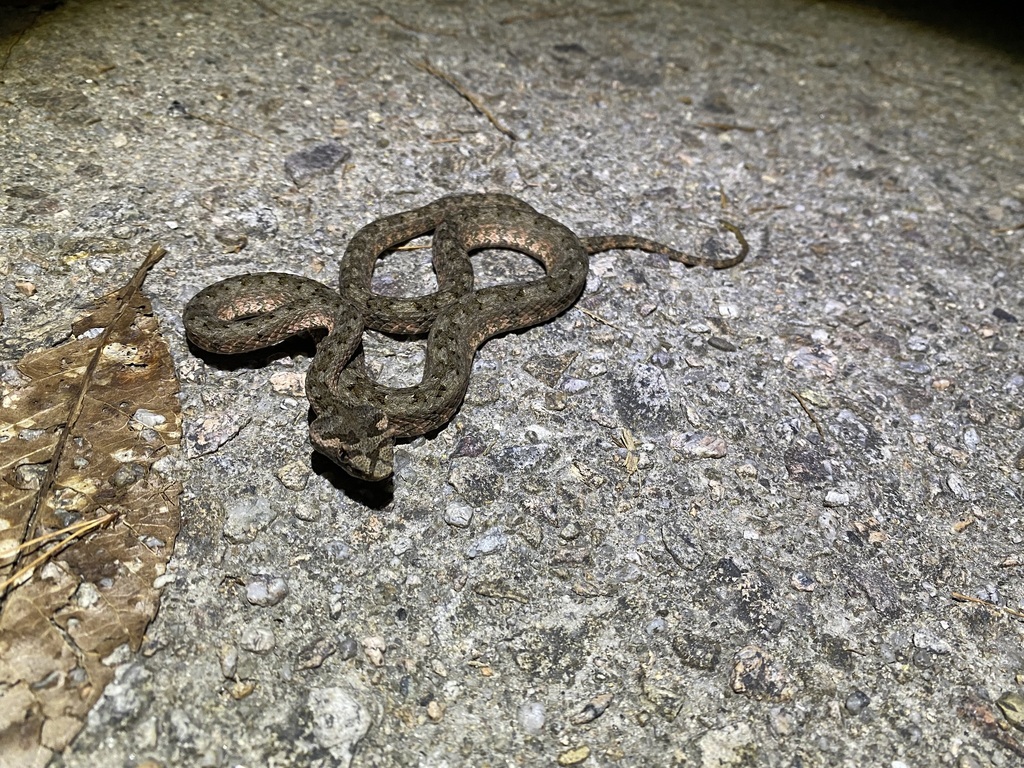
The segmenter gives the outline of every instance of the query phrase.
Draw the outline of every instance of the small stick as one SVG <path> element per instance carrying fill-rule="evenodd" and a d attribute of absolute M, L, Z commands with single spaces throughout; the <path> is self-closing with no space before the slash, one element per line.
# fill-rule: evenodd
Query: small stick
<path fill-rule="evenodd" d="M 826 437 L 823 428 L 819 420 L 816 416 L 810 409 L 806 401 L 799 393 L 794 390 L 790 390 L 790 394 L 796 398 L 801 407 L 814 425 L 820 437 L 825 441 Z"/>
<path fill-rule="evenodd" d="M 956 592 L 952 592 L 950 597 L 959 602 L 970 602 L 980 604 L 985 606 L 989 609 L 1005 613 L 1015 618 L 1024 620 L 1024 612 L 1017 611 L 1003 606 L 999 606 L 985 600 L 975 597 Z"/>
<path fill-rule="evenodd" d="M 25 550 L 32 545 L 49 540 L 63 533 L 72 532 L 69 536 L 61 541 L 21 568 L 9 578 L 0 584 L 0 593 L 11 585 L 17 583 L 22 577 L 31 572 L 41 563 L 51 558 L 76 540 L 95 528 L 100 527 L 117 517 L 115 513 L 108 513 L 104 516 L 88 521 L 84 521 L 26 542 L 19 546 L 19 550 Z"/>
<path fill-rule="evenodd" d="M 452 31 L 436 29 L 425 29 L 406 22 L 378 7 L 377 10 L 381 17 L 390 21 L 401 28 L 420 34 L 429 34 L 441 36 L 456 37 L 456 33 Z"/>
<path fill-rule="evenodd" d="M 498 130 L 513 140 L 518 140 L 518 136 L 510 129 L 503 125 L 491 111 L 485 106 L 480 98 L 466 88 L 462 84 L 449 74 L 433 66 L 426 58 L 419 62 L 415 61 L 412 62 L 416 67 L 444 82 L 470 103 L 478 113 L 482 115 Z"/>
<path fill-rule="evenodd" d="M 629 333 L 625 329 L 582 307 L 577 306 L 576 309 L 586 316 L 599 323 L 624 333 Z"/>
<path fill-rule="evenodd" d="M 172 105 L 185 119 L 195 119 L 206 124 L 226 128 L 244 134 L 261 141 L 266 142 L 266 138 L 254 132 L 215 117 L 208 116 L 190 111 L 183 103 L 179 102 Z"/>
<path fill-rule="evenodd" d="M 264 11 L 280 19 L 285 22 L 299 25 L 313 31 L 319 31 L 316 27 L 303 21 L 286 17 L 269 4 L 259 0 L 250 0 L 256 5 Z"/>
<path fill-rule="evenodd" d="M 1007 227 L 999 228 L 992 230 L 994 234 L 1007 234 L 1024 229 L 1024 222 L 1016 224 Z"/>
<path fill-rule="evenodd" d="M 756 132 L 760 128 L 753 126 L 748 126 L 739 124 L 719 122 L 697 122 L 697 126 L 723 132 L 735 130 L 745 132 Z"/>

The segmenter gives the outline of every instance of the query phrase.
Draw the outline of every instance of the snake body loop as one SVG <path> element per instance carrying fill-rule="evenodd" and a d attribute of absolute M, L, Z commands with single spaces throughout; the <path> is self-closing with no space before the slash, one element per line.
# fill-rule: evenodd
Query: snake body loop
<path fill-rule="evenodd" d="M 738 228 L 723 222 L 741 244 L 739 255 L 720 259 L 698 258 L 631 234 L 579 239 L 572 231 L 518 199 L 501 193 L 446 196 L 421 208 L 385 217 L 366 225 L 354 235 L 341 262 L 339 290 L 335 291 L 311 279 L 278 273 L 247 274 L 223 280 L 200 291 L 187 305 L 182 316 L 188 337 L 198 347 L 214 353 L 242 353 L 269 346 L 301 333 L 322 333 L 306 379 L 306 392 L 316 417 L 310 425 L 311 444 L 353 476 L 372 482 L 392 475 L 394 440 L 428 433 L 448 423 L 461 404 L 468 388 L 475 351 L 491 336 L 548 321 L 575 303 L 585 287 L 589 253 L 628 247 L 662 253 L 685 264 L 726 268 L 742 261 L 749 249 Z M 393 247 L 430 232 L 438 291 L 423 297 L 395 298 L 373 293 L 369 285 L 377 259 Z M 428 334 L 423 379 L 413 387 L 387 388 L 369 377 L 360 350 L 363 331 L 369 329 L 399 336 Z M 523 253 L 543 264 L 545 277 L 529 281 L 474 289 L 470 253 L 485 248 L 502 248 Z"/>

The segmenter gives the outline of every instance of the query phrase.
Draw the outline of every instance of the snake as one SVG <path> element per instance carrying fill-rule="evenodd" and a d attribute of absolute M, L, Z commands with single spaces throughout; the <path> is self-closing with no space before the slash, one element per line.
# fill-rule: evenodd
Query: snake
<path fill-rule="evenodd" d="M 477 348 L 494 336 L 547 322 L 572 306 L 584 291 L 591 254 L 616 249 L 635 249 L 664 255 L 687 266 L 730 267 L 742 262 L 750 249 L 738 226 L 719 221 L 739 242 L 739 253 L 725 256 L 694 256 L 637 235 L 580 236 L 515 196 L 497 193 L 447 195 L 419 208 L 382 217 L 362 227 L 352 237 L 340 261 L 338 289 L 306 277 L 278 272 L 241 274 L 202 288 L 185 306 L 182 317 L 187 338 L 199 349 L 218 354 L 243 354 L 272 346 L 299 335 L 312 335 L 317 345 L 306 375 L 305 389 L 314 417 L 308 426 L 311 445 L 351 476 L 370 483 L 386 480 L 393 475 L 395 440 L 428 434 L 445 426 L 461 406 L 469 385 Z M 432 262 L 437 284 L 435 293 L 411 297 L 389 297 L 371 291 L 371 279 L 378 259 L 401 244 L 431 234 Z M 388 387 L 377 382 L 368 372 L 362 352 L 362 335 L 366 329 L 400 337 L 428 336 L 422 380 L 411 387 Z M 544 277 L 475 289 L 471 254 L 484 249 L 504 249 L 525 254 L 544 266 Z"/>

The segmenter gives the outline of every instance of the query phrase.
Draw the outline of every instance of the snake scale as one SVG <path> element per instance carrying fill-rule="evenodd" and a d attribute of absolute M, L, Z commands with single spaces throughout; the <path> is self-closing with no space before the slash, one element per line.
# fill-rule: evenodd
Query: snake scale
<path fill-rule="evenodd" d="M 541 214 L 520 199 L 505 194 L 468 194 L 443 197 L 423 207 L 374 220 L 354 234 L 341 261 L 338 291 L 309 278 L 275 272 L 239 275 L 210 285 L 189 300 L 182 317 L 188 338 L 200 349 L 221 354 L 244 353 L 271 346 L 298 334 L 311 333 L 320 338 L 306 377 L 306 392 L 315 416 L 309 427 L 311 445 L 355 478 L 377 482 L 392 475 L 394 440 L 421 435 L 445 425 L 455 415 L 467 390 L 476 351 L 489 337 L 546 322 L 572 305 L 584 290 L 591 254 L 613 249 L 634 249 L 661 253 L 688 266 L 730 267 L 744 260 L 749 248 L 736 226 L 721 222 L 736 238 L 741 248 L 736 256 L 707 258 L 689 255 L 632 234 L 580 238 L 562 224 Z M 372 293 L 370 284 L 376 262 L 384 253 L 410 240 L 431 233 L 437 292 L 423 296 L 399 298 Z M 401 336 L 428 334 L 423 378 L 417 385 L 399 388 L 384 387 L 370 377 L 362 357 L 361 340 L 365 329 Z M 544 266 L 544 278 L 475 289 L 470 253 L 485 248 L 502 248 L 527 254 Z"/>

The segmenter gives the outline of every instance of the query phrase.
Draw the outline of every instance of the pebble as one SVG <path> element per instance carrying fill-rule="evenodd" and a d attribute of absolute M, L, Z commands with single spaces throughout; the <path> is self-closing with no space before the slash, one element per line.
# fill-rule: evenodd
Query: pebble
<path fill-rule="evenodd" d="M 747 645 L 736 653 L 730 682 L 733 692 L 745 694 L 755 700 L 771 700 L 781 702 L 790 700 L 794 693 L 793 685 L 786 670 L 778 664 L 768 652 L 755 645 Z"/>
<path fill-rule="evenodd" d="M 386 640 L 380 636 L 369 636 L 362 639 L 361 644 L 364 653 L 373 665 L 377 667 L 383 666 L 384 660 L 384 656 L 387 646 Z"/>
<path fill-rule="evenodd" d="M 367 733 L 372 723 L 372 717 L 367 708 L 361 705 L 348 690 L 340 687 L 313 688 L 309 693 L 308 704 L 313 722 L 313 736 L 319 746 L 329 752 L 334 761 L 334 765 L 344 768 L 349 766 L 358 744 Z"/>
<path fill-rule="evenodd" d="M 115 487 L 120 488 L 124 488 L 134 484 L 145 477 L 146 470 L 143 466 L 135 462 L 130 462 L 122 465 L 110 476 L 110 483 Z"/>
<path fill-rule="evenodd" d="M 307 498 L 303 498 L 295 503 L 292 509 L 292 513 L 296 519 L 308 522 L 316 522 L 322 517 L 323 507 L 321 503 Z"/>
<path fill-rule="evenodd" d="M 1002 603 L 1002 598 L 1000 590 L 996 584 L 989 583 L 975 588 L 974 592 L 974 596 L 980 599 L 993 604 L 998 605 Z"/>
<path fill-rule="evenodd" d="M 165 424 L 167 420 L 165 416 L 146 409 L 139 409 L 132 415 L 132 420 L 136 423 L 148 428 L 153 428 Z"/>
<path fill-rule="evenodd" d="M 952 645 L 947 641 L 939 637 L 931 630 L 922 628 L 914 631 L 912 640 L 914 647 L 926 650 L 936 654 L 951 654 L 953 651 Z"/>
<path fill-rule="evenodd" d="M 242 543 L 252 541 L 258 532 L 271 523 L 278 516 L 265 498 L 240 500 L 227 507 L 223 529 L 225 537 L 233 543 Z"/>
<path fill-rule="evenodd" d="M 792 735 L 796 729 L 797 725 L 792 715 L 784 710 L 782 707 L 773 707 L 769 714 L 769 726 L 776 735 L 782 737 L 786 737 Z"/>
<path fill-rule="evenodd" d="M 562 539 L 568 541 L 574 540 L 579 537 L 582 532 L 578 524 L 574 520 L 564 526 L 558 533 L 558 536 Z"/>
<path fill-rule="evenodd" d="M 219 663 L 222 676 L 227 679 L 233 679 L 237 671 L 238 659 L 238 647 L 233 644 L 226 643 L 222 645 L 219 651 L 218 656 Z"/>
<path fill-rule="evenodd" d="M 689 457 L 696 458 L 724 458 L 728 452 L 728 446 L 725 440 L 719 436 L 701 433 L 677 435 L 670 436 L 669 443 L 670 447 Z"/>
<path fill-rule="evenodd" d="M 525 437 L 529 443 L 534 444 L 546 443 L 550 442 L 552 435 L 551 430 L 541 425 L 534 424 L 527 427 L 524 432 Z"/>
<path fill-rule="evenodd" d="M 844 706 L 850 712 L 855 714 L 864 710 L 870 703 L 870 699 L 867 694 L 859 690 L 855 690 L 847 696 Z"/>
<path fill-rule="evenodd" d="M 584 706 L 582 710 L 570 719 L 570 723 L 574 725 L 581 725 L 591 722 L 604 714 L 613 699 L 613 694 L 609 693 L 597 695 Z"/>
<path fill-rule="evenodd" d="M 721 646 L 715 639 L 680 630 L 671 640 L 672 649 L 684 665 L 693 669 L 706 670 L 715 669 L 718 665 L 721 654 Z"/>
<path fill-rule="evenodd" d="M 667 623 L 663 617 L 656 617 L 648 622 L 645 627 L 645 633 L 650 636 L 663 633 L 667 628 Z"/>
<path fill-rule="evenodd" d="M 969 501 L 971 498 L 971 494 L 963 478 L 957 473 L 953 472 L 948 475 L 946 480 L 946 484 L 950 491 L 958 498 L 964 501 Z"/>
<path fill-rule="evenodd" d="M 705 550 L 699 545 L 700 538 L 684 521 L 674 520 L 662 526 L 661 533 L 663 545 L 675 563 L 680 567 L 690 571 L 696 569 L 703 561 L 705 557 Z"/>
<path fill-rule="evenodd" d="M 584 379 L 568 377 L 563 380 L 561 387 L 563 391 L 571 394 L 580 392 L 586 389 L 590 386 L 590 382 Z"/>
<path fill-rule="evenodd" d="M 672 410 L 672 399 L 665 372 L 659 367 L 639 362 L 631 368 L 625 381 L 614 381 L 613 386 L 613 395 L 618 412 L 628 427 L 636 428 L 646 425 L 662 426 Z"/>
<path fill-rule="evenodd" d="M 811 575 L 803 571 L 796 571 L 791 575 L 790 584 L 795 590 L 806 592 L 813 592 L 816 586 L 816 581 Z"/>
<path fill-rule="evenodd" d="M 237 681 L 230 687 L 230 694 L 233 699 L 237 700 L 241 700 L 249 696 L 255 689 L 255 683 L 251 681 Z"/>
<path fill-rule="evenodd" d="M 832 507 L 844 507 L 850 505 L 850 495 L 847 493 L 834 490 L 827 491 L 824 501 L 824 505 Z"/>
<path fill-rule="evenodd" d="M 710 336 L 707 343 L 712 347 L 721 351 L 730 352 L 735 352 L 738 348 L 731 342 L 723 338 L 715 336 Z"/>
<path fill-rule="evenodd" d="M 932 368 L 928 363 L 921 362 L 906 361 L 899 363 L 898 367 L 912 374 L 924 376 L 932 372 Z"/>
<path fill-rule="evenodd" d="M 560 766 L 565 766 L 578 765 L 587 759 L 590 754 L 590 749 L 587 745 L 582 745 L 577 747 L 567 750 L 558 755 L 557 761 Z"/>
<path fill-rule="evenodd" d="M 815 347 L 802 347 L 784 357 L 784 364 L 796 370 L 802 370 L 826 379 L 833 379 L 837 374 L 839 365 L 837 355 L 826 347 L 819 346 Z"/>
<path fill-rule="evenodd" d="M 347 543 L 341 540 L 336 539 L 325 542 L 323 545 L 324 552 L 331 561 L 338 561 L 347 560 L 351 555 L 351 548 Z"/>
<path fill-rule="evenodd" d="M 523 366 L 525 371 L 542 383 L 551 388 L 555 387 L 568 368 L 578 355 L 577 351 L 573 350 L 559 355 L 540 355 L 530 359 Z"/>
<path fill-rule="evenodd" d="M 675 359 L 667 350 L 659 349 L 650 357 L 650 363 L 660 368 L 665 369 L 672 368 L 675 364 Z"/>
<path fill-rule="evenodd" d="M 338 646 L 338 654 L 341 660 L 347 661 L 355 657 L 359 649 L 359 645 L 355 638 L 346 635 L 341 641 Z"/>
<path fill-rule="evenodd" d="M 276 474 L 279 481 L 288 489 L 294 491 L 302 491 L 307 487 L 311 474 L 311 468 L 309 463 L 305 460 L 300 461 L 296 460 L 288 463 L 278 468 Z"/>
<path fill-rule="evenodd" d="M 443 717 L 445 709 L 443 705 L 439 703 L 436 699 L 431 699 L 428 703 L 426 709 L 427 715 L 430 720 L 434 722 L 439 722 Z"/>
<path fill-rule="evenodd" d="M 226 413 L 208 415 L 190 425 L 185 435 L 187 454 L 190 458 L 205 455 L 214 452 L 239 433 L 244 422 L 240 415 Z"/>
<path fill-rule="evenodd" d="M 276 645 L 276 639 L 273 631 L 268 628 L 250 626 L 243 629 L 239 639 L 239 644 L 243 650 L 255 653 L 265 653 L 273 649 Z"/>
<path fill-rule="evenodd" d="M 246 599 L 251 604 L 262 607 L 277 605 L 289 594 L 289 588 L 285 579 L 278 577 L 272 578 L 259 578 L 249 581 L 246 586 Z"/>
<path fill-rule="evenodd" d="M 487 448 L 487 442 L 482 434 L 476 431 L 467 431 L 460 436 L 450 456 L 451 458 L 470 457 L 477 457 L 483 455 Z"/>
<path fill-rule="evenodd" d="M 738 305 L 730 303 L 723 303 L 718 305 L 719 316 L 728 319 L 734 319 L 739 317 L 740 313 Z"/>
<path fill-rule="evenodd" d="M 289 154 L 285 159 L 284 167 L 287 175 L 297 187 L 301 187 L 314 178 L 328 174 L 351 157 L 351 150 L 332 139 Z"/>
<path fill-rule="evenodd" d="M 1024 730 L 1024 696 L 1014 691 L 1009 691 L 1002 694 L 998 699 L 996 703 L 1006 719 L 1011 725 L 1019 730 Z"/>
<path fill-rule="evenodd" d="M 305 374 L 293 371 L 277 371 L 269 376 L 269 382 L 273 391 L 279 394 L 287 395 L 298 398 L 305 397 Z"/>
<path fill-rule="evenodd" d="M 531 735 L 536 735 L 542 732 L 545 724 L 546 716 L 544 704 L 536 701 L 529 701 L 523 703 L 518 709 L 518 719 L 520 727 L 527 733 Z"/>
<path fill-rule="evenodd" d="M 466 556 L 472 559 L 480 556 L 492 554 L 505 548 L 508 541 L 508 537 L 500 527 L 492 527 L 485 532 L 484 535 L 475 540 L 466 548 L 465 552 Z"/>

